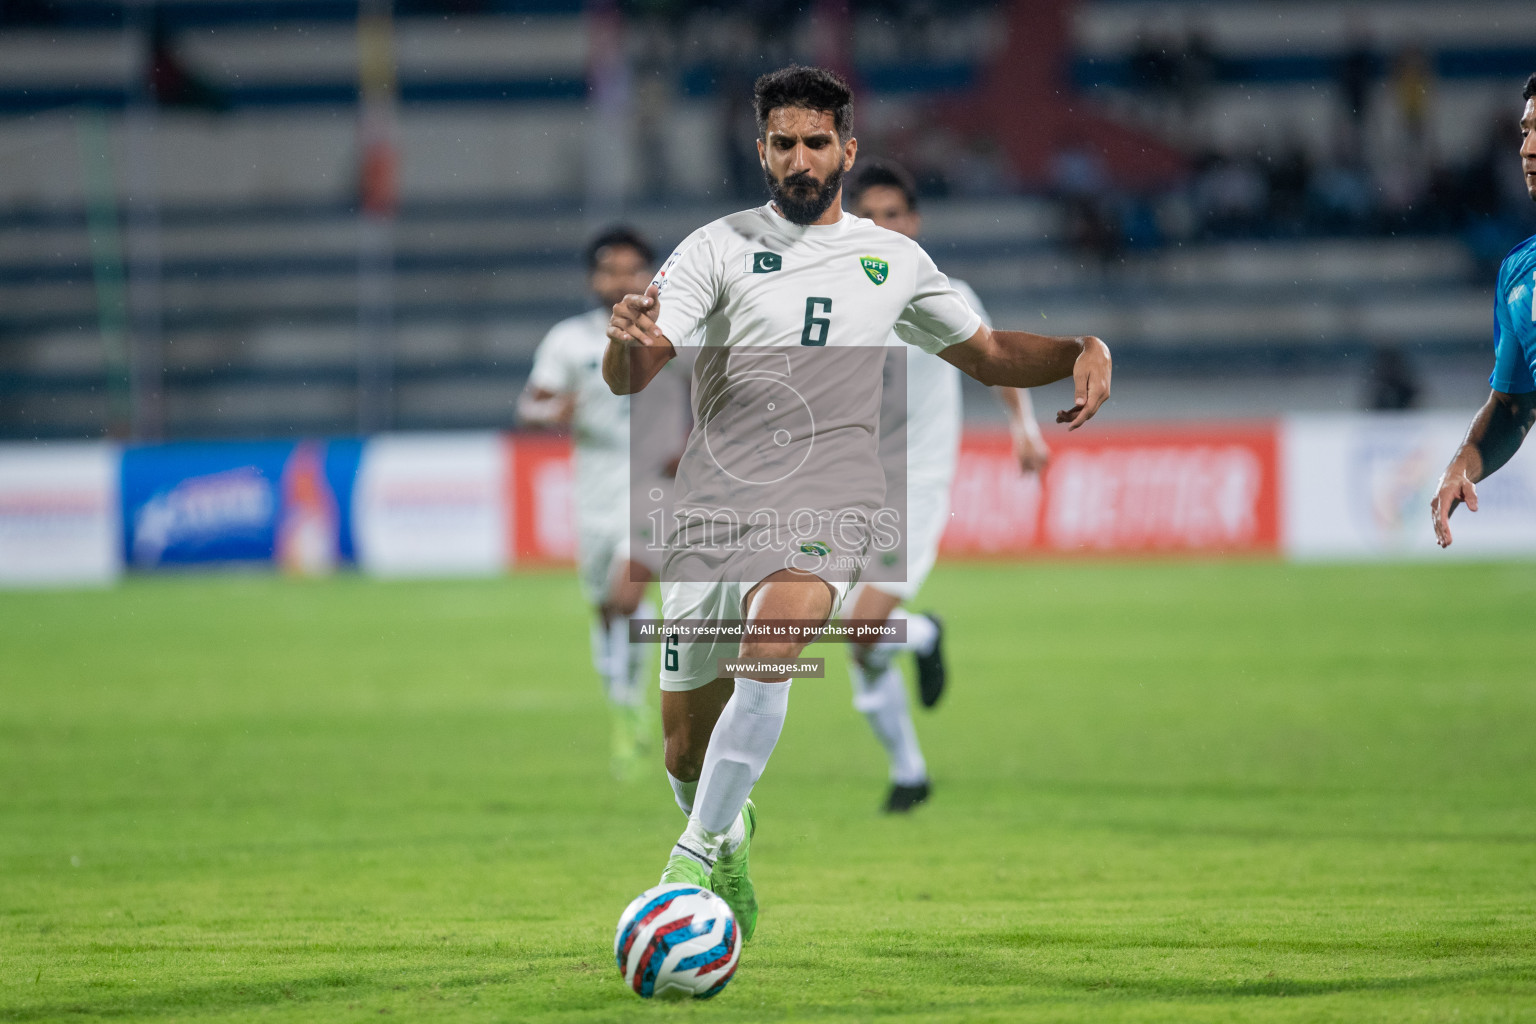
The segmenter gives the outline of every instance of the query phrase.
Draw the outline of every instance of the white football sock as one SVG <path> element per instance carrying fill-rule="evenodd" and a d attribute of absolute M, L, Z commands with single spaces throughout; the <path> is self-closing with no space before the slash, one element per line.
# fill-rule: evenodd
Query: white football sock
<path fill-rule="evenodd" d="M 638 704 L 642 693 L 634 684 L 634 675 L 631 665 L 632 654 L 629 636 L 629 617 L 615 615 L 610 618 L 607 629 L 606 661 L 600 670 L 605 678 L 607 696 L 611 704 L 632 707 Z"/>
<path fill-rule="evenodd" d="M 609 681 L 609 666 L 611 662 L 609 631 L 598 617 L 589 622 L 591 656 L 593 665 L 604 681 L 605 691 Z"/>
<path fill-rule="evenodd" d="M 716 723 L 707 748 L 691 819 L 711 836 L 724 834 L 739 815 L 754 785 L 761 775 L 781 733 L 787 712 L 790 682 L 765 682 L 737 677 L 734 691 Z"/>
<path fill-rule="evenodd" d="M 667 775 L 674 792 L 676 802 L 685 815 L 691 815 L 695 800 L 695 796 L 698 785 L 697 781 L 685 782 L 676 778 L 669 771 Z"/>
<path fill-rule="evenodd" d="M 888 624 L 906 622 L 906 639 L 902 641 L 882 641 L 875 644 L 863 660 L 865 667 L 876 673 L 882 670 L 896 651 L 909 651 L 922 655 L 930 654 L 938 638 L 938 629 L 935 623 L 925 615 L 908 613 L 906 609 L 897 607 L 886 620 Z"/>
<path fill-rule="evenodd" d="M 745 812 L 745 807 L 735 820 L 722 838 L 720 849 L 721 854 L 728 855 L 734 852 L 747 839 L 747 832 Z"/>
<path fill-rule="evenodd" d="M 685 856 L 701 865 L 707 874 L 711 873 L 715 863 L 720 855 L 725 837 L 725 833 L 710 833 L 694 818 L 690 818 L 688 824 L 673 848 L 671 856 Z"/>
<path fill-rule="evenodd" d="M 691 818 L 682 835 L 673 848 L 673 855 L 680 854 L 696 861 L 707 871 L 711 871 L 719 856 L 733 854 L 748 837 L 744 810 L 737 814 L 729 829 L 722 833 L 710 833 L 695 819 Z"/>
<path fill-rule="evenodd" d="M 897 785 L 915 786 L 927 780 L 927 771 L 910 712 L 905 682 L 899 669 L 888 665 L 881 674 L 872 677 L 854 662 L 849 665 L 853 680 L 853 703 L 855 708 L 864 714 L 872 729 L 886 751 L 889 759 L 889 777 Z"/>
<path fill-rule="evenodd" d="M 650 656 L 652 644 L 640 643 L 629 643 L 628 669 L 634 704 L 643 703 L 649 678 Z M 637 608 L 631 619 L 656 619 L 656 610 L 653 604 L 644 600 Z"/>

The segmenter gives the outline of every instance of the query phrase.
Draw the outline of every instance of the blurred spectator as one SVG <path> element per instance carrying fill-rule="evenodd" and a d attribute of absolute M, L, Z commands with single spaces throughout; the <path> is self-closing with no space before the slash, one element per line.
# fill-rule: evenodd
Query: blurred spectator
<path fill-rule="evenodd" d="M 1101 156 L 1093 151 L 1085 144 L 1074 141 L 1063 147 L 1055 156 L 1052 167 L 1052 178 L 1058 194 L 1067 199 L 1099 198 L 1107 192 L 1109 185 L 1108 171 Z"/>
<path fill-rule="evenodd" d="M 225 92 L 188 68 L 175 47 L 173 39 L 161 16 L 157 14 L 150 30 L 148 70 L 150 93 L 160 105 L 222 113 L 230 108 L 229 99 Z"/>
<path fill-rule="evenodd" d="M 1218 58 L 1203 27 L 1196 23 L 1188 31 L 1181 51 L 1178 56 L 1177 75 L 1174 85 L 1182 110 L 1186 117 L 1194 116 L 1203 106 L 1211 86 L 1218 76 Z"/>
<path fill-rule="evenodd" d="M 1393 90 L 1407 138 L 1421 151 L 1427 151 L 1428 143 L 1427 130 L 1432 99 L 1434 72 L 1432 58 L 1420 44 L 1410 44 L 1400 51 L 1394 63 Z"/>
<path fill-rule="evenodd" d="M 1256 160 L 1242 159 L 1214 152 L 1202 160 L 1193 185 L 1195 209 L 1207 236 L 1224 238 L 1254 232 L 1261 226 L 1269 203 L 1268 183 Z"/>
<path fill-rule="evenodd" d="M 1202 25 L 1191 22 L 1179 36 L 1172 30 L 1149 21 L 1142 27 L 1127 61 L 1132 87 L 1158 105 L 1157 115 L 1163 130 L 1173 138 L 1187 140 L 1198 135 L 1197 121 L 1219 72 L 1219 58 Z"/>
<path fill-rule="evenodd" d="M 1074 248 L 1105 264 L 1112 262 L 1122 255 L 1124 237 L 1112 199 L 1108 171 L 1101 156 L 1084 143 L 1073 142 L 1057 153 L 1053 161 L 1052 174 L 1057 196 L 1062 202 L 1067 242 Z"/>
<path fill-rule="evenodd" d="M 1518 137 L 1511 129 L 1508 114 L 1501 111 L 1494 117 L 1484 143 L 1463 170 L 1459 181 L 1460 221 L 1462 236 L 1477 266 L 1477 273 L 1485 276 L 1494 273 L 1513 244 L 1531 233 L 1534 219 L 1519 165 L 1508 158 L 1512 147 L 1518 142 Z"/>
<path fill-rule="evenodd" d="M 1375 189 L 1364 166 L 1349 160 L 1342 160 L 1321 169 L 1313 179 L 1311 197 L 1314 213 L 1314 224 L 1326 232 L 1350 234 L 1362 233 L 1371 225 L 1375 211 Z"/>
<path fill-rule="evenodd" d="M 632 114 L 641 192 L 650 199 L 662 199 L 675 189 L 673 171 L 670 162 L 673 149 L 668 138 L 676 99 L 674 91 L 677 77 L 670 70 L 677 65 L 675 27 L 664 18 L 635 23 L 634 39 L 629 48 L 632 65 Z"/>
<path fill-rule="evenodd" d="M 1332 70 L 1340 115 L 1328 125 L 1334 135 L 1326 151 L 1309 146 L 1299 125 L 1267 130 L 1242 152 L 1210 152 L 1191 158 L 1186 179 L 1160 192 L 1130 198 L 1113 188 L 1109 167 L 1079 139 L 1067 138 L 1052 160 L 1050 180 L 1071 245 L 1099 260 L 1112 261 L 1131 249 L 1203 238 L 1271 238 L 1429 232 L 1458 235 L 1479 259 L 1494 259 L 1536 226 L 1511 149 L 1508 112 L 1500 108 L 1497 132 L 1471 158 L 1454 164 L 1436 161 L 1429 136 L 1434 95 L 1434 54 L 1423 45 L 1409 45 L 1384 61 L 1365 17 L 1348 14 L 1347 38 Z M 632 16 L 661 24 L 669 44 L 636 69 L 638 120 L 648 124 L 640 136 L 658 145 L 668 106 L 680 95 L 717 97 L 719 132 L 713 144 L 727 193 L 754 200 L 762 188 L 750 102 L 751 81 L 759 72 L 788 61 L 812 59 L 805 32 L 816 6 L 800 0 L 618 0 Z M 1217 41 L 1198 17 L 1161 11 L 1144 20 L 1127 62 L 1133 89 L 1141 96 L 1132 116 L 1194 154 L 1211 144 L 1215 129 L 1201 122 L 1212 87 L 1226 71 Z M 923 197 L 1008 195 L 1019 188 L 1014 166 L 992 139 L 934 128 L 934 96 L 876 99 L 860 113 L 861 142 L 889 153 L 912 169 Z M 956 45 L 954 10 L 979 10 L 982 0 L 943 4 L 935 0 L 893 0 L 883 5 L 851 0 L 853 54 L 875 66 L 935 61 Z M 657 154 L 640 162 L 654 174 L 647 184 L 653 196 L 670 190 L 674 170 Z M 1390 98 L 1389 118 L 1379 117 L 1377 96 L 1386 77 Z M 1372 119 L 1402 125 L 1397 131 L 1375 131 Z"/>
<path fill-rule="evenodd" d="M 1192 239 L 1196 236 L 1199 227 L 1194 205 L 1187 189 L 1179 189 L 1152 199 L 1150 203 L 1154 212 L 1157 238 L 1166 242 L 1181 243 Z"/>
<path fill-rule="evenodd" d="M 1348 127 L 1348 141 L 1356 157 L 1363 153 L 1371 94 L 1375 73 L 1376 60 L 1369 39 L 1362 24 L 1357 20 L 1352 20 L 1349 32 L 1349 44 L 1338 64 L 1336 78 L 1341 103 Z"/>
<path fill-rule="evenodd" d="M 429 11 L 447 16 L 466 15 L 479 15 L 487 13 L 491 6 L 489 0 L 415 0 L 421 11 Z"/>
<path fill-rule="evenodd" d="M 1497 126 L 1504 130 L 1491 133 L 1463 170 L 1461 184 L 1463 211 L 1473 217 L 1496 217 L 1501 211 L 1503 198 L 1499 170 L 1502 164 L 1510 163 L 1509 152 L 1511 147 L 1507 123 Z"/>
<path fill-rule="evenodd" d="M 61 6 L 53 0 L 0 0 L 0 25 L 13 26 L 33 26 L 54 24 L 62 20 L 65 13 Z"/>
<path fill-rule="evenodd" d="M 1307 224 L 1307 202 L 1312 173 L 1311 159 L 1299 141 L 1292 136 L 1280 149 L 1279 153 L 1266 159 L 1269 200 L 1267 215 L 1272 226 L 1277 233 L 1289 235 L 1299 234 L 1305 231 Z"/>
<path fill-rule="evenodd" d="M 1124 237 L 1115 211 L 1108 203 L 1081 197 L 1065 201 L 1065 230 L 1068 243 L 1074 249 L 1092 257 L 1102 264 L 1110 264 L 1120 258 L 1124 249 Z"/>
<path fill-rule="evenodd" d="M 1126 248 L 1136 250 L 1153 249 L 1165 243 L 1165 239 L 1160 209 L 1154 197 L 1137 196 L 1128 198 L 1121 204 L 1120 212 L 1121 230 Z"/>
<path fill-rule="evenodd" d="M 1428 204 L 1434 169 L 1427 161 L 1410 157 L 1401 152 L 1384 160 L 1376 178 L 1378 210 L 1377 220 L 1382 229 L 1388 231 L 1421 231 L 1426 229 L 1430 212 Z"/>
<path fill-rule="evenodd" d="M 952 153 L 951 175 L 954 192 L 959 195 L 972 196 L 993 196 L 1007 194 L 1017 189 L 1017 180 L 1005 154 L 995 140 L 989 137 L 977 136 L 968 139 Z"/>
<path fill-rule="evenodd" d="M 951 194 L 952 185 L 950 176 L 954 169 L 955 155 L 963 142 L 955 133 L 930 123 L 921 131 L 905 133 L 902 137 L 907 167 L 915 179 L 920 196 L 927 198 L 941 198 Z"/>
<path fill-rule="evenodd" d="M 1421 392 L 1410 362 L 1398 347 L 1379 347 L 1373 353 L 1367 377 L 1366 398 L 1366 408 L 1373 410 L 1404 410 L 1414 408 Z"/>
<path fill-rule="evenodd" d="M 1179 75 L 1178 58 L 1171 40 L 1149 24 L 1138 33 L 1136 43 L 1129 57 L 1129 69 L 1134 86 L 1150 96 L 1158 98 L 1172 95 L 1175 91 Z"/>
<path fill-rule="evenodd" d="M 717 85 L 723 96 L 719 141 L 724 155 L 728 194 L 738 199 L 757 198 L 764 193 L 763 176 L 755 145 L 757 134 L 752 97 L 752 78 L 734 63 L 724 68 L 717 79 Z"/>

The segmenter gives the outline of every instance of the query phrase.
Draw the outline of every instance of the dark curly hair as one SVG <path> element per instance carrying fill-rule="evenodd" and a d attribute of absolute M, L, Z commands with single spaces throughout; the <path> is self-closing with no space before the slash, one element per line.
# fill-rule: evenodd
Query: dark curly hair
<path fill-rule="evenodd" d="M 636 252 L 647 266 L 654 266 L 655 256 L 653 249 L 637 231 L 625 225 L 616 225 L 605 230 L 592 239 L 588 244 L 585 251 L 585 258 L 588 272 L 595 270 L 601 251 L 612 246 L 628 247 Z"/>
<path fill-rule="evenodd" d="M 760 76 L 754 84 L 754 101 L 757 127 L 760 137 L 765 137 L 768 117 L 772 110 L 783 107 L 793 107 L 831 113 L 839 139 L 845 141 L 851 137 L 853 121 L 852 105 L 853 95 L 847 83 L 835 73 L 822 68 L 791 65 Z"/>
<path fill-rule="evenodd" d="M 1525 85 L 1523 93 L 1523 98 L 1529 100 L 1536 96 L 1536 73 L 1532 73 L 1528 78 Z"/>
<path fill-rule="evenodd" d="M 914 179 L 903 167 L 892 162 L 877 160 L 859 164 L 845 190 L 845 198 L 849 206 L 856 206 L 864 192 L 873 187 L 894 187 L 903 194 L 909 210 L 916 211 L 918 207 L 918 195 Z"/>

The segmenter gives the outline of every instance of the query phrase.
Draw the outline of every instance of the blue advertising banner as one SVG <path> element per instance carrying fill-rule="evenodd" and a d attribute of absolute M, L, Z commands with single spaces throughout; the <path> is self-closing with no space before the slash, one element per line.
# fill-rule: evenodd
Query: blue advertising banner
<path fill-rule="evenodd" d="M 121 488 L 124 555 L 127 565 L 138 569 L 211 563 L 277 563 L 286 570 L 302 574 L 323 573 L 354 557 L 349 508 L 362 447 L 360 440 L 335 441 L 199 443 L 178 443 L 128 448 L 123 454 Z"/>
<path fill-rule="evenodd" d="M 336 513 L 337 549 L 339 560 L 349 565 L 357 563 L 353 530 L 353 497 L 365 444 L 360 438 L 325 441 L 324 470 L 325 480 L 333 497 Z"/>

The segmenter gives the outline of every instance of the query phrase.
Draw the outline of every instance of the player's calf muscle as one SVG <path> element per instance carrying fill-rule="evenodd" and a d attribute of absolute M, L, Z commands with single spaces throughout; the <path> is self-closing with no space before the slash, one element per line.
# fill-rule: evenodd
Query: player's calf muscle
<path fill-rule="evenodd" d="M 664 758 L 667 770 L 673 777 L 685 782 L 698 781 L 710 737 L 720 716 L 734 689 L 734 679 L 720 678 L 691 691 L 663 691 L 661 705 L 664 736 Z"/>

